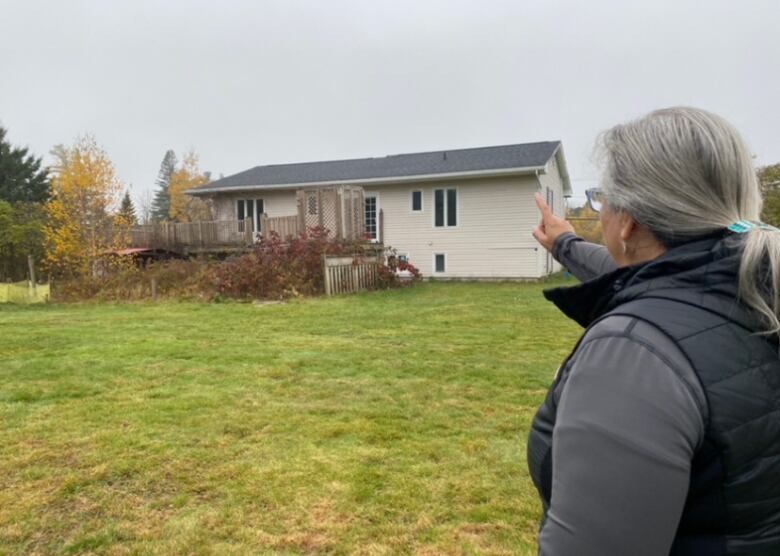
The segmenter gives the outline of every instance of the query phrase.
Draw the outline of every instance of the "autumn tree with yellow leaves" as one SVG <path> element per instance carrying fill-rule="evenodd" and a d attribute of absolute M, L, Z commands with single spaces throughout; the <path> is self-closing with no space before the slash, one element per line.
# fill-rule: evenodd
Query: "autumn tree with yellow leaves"
<path fill-rule="evenodd" d="M 198 156 L 194 151 L 190 151 L 184 157 L 180 166 L 171 175 L 168 190 L 170 197 L 170 210 L 169 215 L 172 220 L 183 222 L 207 221 L 212 219 L 212 210 L 208 202 L 186 194 L 185 191 L 208 183 L 209 179 L 208 175 L 200 171 L 198 164 Z"/>
<path fill-rule="evenodd" d="M 574 228 L 577 235 L 589 242 L 601 244 L 603 242 L 601 230 L 601 225 L 598 214 L 586 203 L 584 206 L 567 210 L 566 217 L 568 221 Z"/>
<path fill-rule="evenodd" d="M 766 166 L 758 168 L 757 174 L 764 200 L 762 215 L 763 221 L 777 227 L 780 227 L 780 163 Z"/>
<path fill-rule="evenodd" d="M 118 205 L 123 186 L 117 177 L 114 166 L 106 153 L 91 136 L 85 136 L 76 140 L 72 147 L 56 146 L 52 152 L 56 160 L 51 183 L 51 198 L 46 206 L 48 221 L 45 232 L 47 251 L 46 261 L 50 270 L 56 274 L 69 277 L 87 276 L 93 268 L 96 261 L 108 250 L 115 248 L 115 238 L 122 236 L 115 233 L 116 219 L 112 212 Z"/>

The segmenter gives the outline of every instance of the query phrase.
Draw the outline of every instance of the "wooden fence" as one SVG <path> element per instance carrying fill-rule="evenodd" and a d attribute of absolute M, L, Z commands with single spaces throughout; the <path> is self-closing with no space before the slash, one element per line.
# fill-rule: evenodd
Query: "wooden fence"
<path fill-rule="evenodd" d="M 364 257 L 358 256 L 336 257 L 323 255 L 323 267 L 325 282 L 325 289 L 326 295 L 332 295 L 350 293 L 376 288 L 378 283 L 378 274 L 381 261 L 381 255 Z"/>

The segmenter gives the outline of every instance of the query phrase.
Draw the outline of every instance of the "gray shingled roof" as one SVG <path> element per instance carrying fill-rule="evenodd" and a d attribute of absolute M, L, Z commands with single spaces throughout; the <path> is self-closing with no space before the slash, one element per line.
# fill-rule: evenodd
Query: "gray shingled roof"
<path fill-rule="evenodd" d="M 559 141 L 542 142 L 432 152 L 392 155 L 384 157 L 260 166 L 205 184 L 201 189 L 210 191 L 248 186 L 264 188 L 310 183 L 347 181 L 387 178 L 522 168 L 539 168 L 544 166 L 555 153 L 560 145 Z"/>

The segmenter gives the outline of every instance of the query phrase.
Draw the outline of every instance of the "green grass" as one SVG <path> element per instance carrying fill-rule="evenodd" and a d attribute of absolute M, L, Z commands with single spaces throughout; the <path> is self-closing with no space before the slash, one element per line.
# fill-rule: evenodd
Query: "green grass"
<path fill-rule="evenodd" d="M 539 505 L 526 469 L 525 444 L 529 423 L 558 364 L 572 346 L 580 330 L 542 298 L 540 284 L 433 283 L 405 290 L 264 306 L 245 304 L 168 304 L 0 306 L 0 554 L 534 554 Z"/>

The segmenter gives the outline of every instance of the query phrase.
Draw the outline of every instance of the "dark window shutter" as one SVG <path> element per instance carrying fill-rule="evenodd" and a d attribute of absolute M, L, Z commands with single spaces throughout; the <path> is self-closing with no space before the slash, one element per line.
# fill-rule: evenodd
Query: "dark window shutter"
<path fill-rule="evenodd" d="M 243 221 L 245 217 L 245 204 L 244 200 L 238 200 L 237 203 L 237 218 L 239 221 Z"/>

